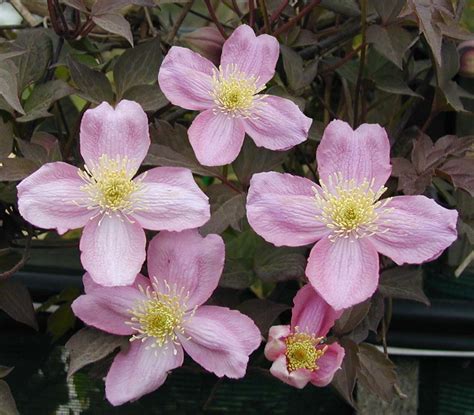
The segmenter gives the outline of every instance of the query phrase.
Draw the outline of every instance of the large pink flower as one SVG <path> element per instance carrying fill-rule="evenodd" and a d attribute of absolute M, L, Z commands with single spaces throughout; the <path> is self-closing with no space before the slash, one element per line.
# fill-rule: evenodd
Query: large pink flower
<path fill-rule="evenodd" d="M 399 265 L 404 263 L 417 264 L 437 258 L 457 237 L 456 224 L 458 215 L 456 211 L 445 209 L 424 196 L 400 196 L 379 200 L 386 189 L 384 185 L 391 173 L 389 140 L 384 129 L 378 125 L 364 124 L 354 131 L 343 121 L 335 120 L 328 125 L 316 153 L 321 187 L 306 178 L 272 172 L 256 174 L 252 177 L 247 202 L 247 212 L 249 223 L 258 234 L 277 246 L 301 246 L 319 241 L 312 249 L 305 272 L 312 285 L 329 304 L 336 309 L 346 308 L 363 301 L 372 295 L 378 285 L 379 267 L 378 252 L 389 257 Z"/>
<path fill-rule="evenodd" d="M 242 146 L 245 133 L 252 137 L 256 145 L 275 150 L 286 150 L 306 140 L 312 120 L 304 115 L 292 101 L 278 97 L 259 94 L 274 74 L 279 54 L 279 45 L 277 39 L 268 35 L 257 36 L 248 25 L 240 25 L 224 43 L 219 69 L 211 62 L 197 53 L 183 47 L 172 47 L 164 59 L 159 72 L 158 79 L 162 91 L 173 104 L 187 109 L 202 111 L 193 122 L 188 132 L 189 138 L 197 158 L 204 165 L 212 166 L 228 164 L 235 160 Z"/>
<path fill-rule="evenodd" d="M 291 325 L 275 326 L 270 328 L 268 341 L 265 348 L 265 355 L 269 360 L 274 362 L 270 370 L 273 375 L 288 384 L 298 388 L 303 388 L 309 382 L 317 386 L 326 386 L 331 382 L 335 373 L 341 366 L 345 353 L 344 349 L 337 343 L 324 344 L 325 337 L 332 326 L 341 313 L 334 310 L 318 295 L 309 284 L 298 291 L 294 299 L 294 306 L 292 312 Z"/>
<path fill-rule="evenodd" d="M 202 305 L 210 296 L 217 286 L 224 265 L 225 249 L 222 238 L 217 235 L 200 236 L 196 229 L 178 233 L 162 232 L 152 240 L 148 249 L 148 271 L 150 279 L 138 274 L 133 287 L 99 287 L 85 274 L 84 281 L 86 294 L 76 299 L 72 305 L 74 313 L 87 324 L 110 333 L 130 336 L 130 347 L 116 355 L 106 379 L 106 397 L 114 405 L 137 399 L 163 385 L 169 371 L 183 364 L 183 349 L 202 367 L 220 377 L 240 378 L 245 375 L 249 356 L 259 345 L 261 340 L 260 332 L 251 319 L 237 311 L 222 307 Z"/>
<path fill-rule="evenodd" d="M 18 207 L 23 217 L 36 226 L 44 228 L 55 228 L 61 234 L 71 229 L 84 227 L 80 247 L 82 254 L 81 259 L 84 267 L 96 282 L 107 286 L 132 284 L 145 259 L 146 237 L 143 229 L 178 231 L 202 226 L 210 217 L 208 198 L 195 183 L 191 171 L 183 168 L 155 168 L 133 178 L 147 153 L 150 143 L 147 116 L 137 103 L 123 100 L 114 108 L 105 102 L 94 109 L 86 111 L 82 120 L 80 137 L 81 153 L 85 161 L 84 171 L 63 162 L 48 163 L 18 184 Z"/>

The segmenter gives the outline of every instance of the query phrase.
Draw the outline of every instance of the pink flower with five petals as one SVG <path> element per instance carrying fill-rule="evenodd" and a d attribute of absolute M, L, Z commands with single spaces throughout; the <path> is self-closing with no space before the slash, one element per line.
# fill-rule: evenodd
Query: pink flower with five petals
<path fill-rule="evenodd" d="M 114 108 L 104 102 L 94 109 L 86 111 L 81 122 L 80 141 L 81 153 L 85 161 L 85 169 L 81 170 L 74 166 L 61 162 L 48 163 L 18 184 L 18 204 L 21 215 L 33 225 L 46 229 L 56 228 L 60 235 L 70 229 L 84 227 L 80 245 L 82 264 L 96 282 L 108 286 L 132 284 L 145 259 L 146 236 L 143 229 L 178 231 L 202 226 L 210 218 L 210 210 L 207 196 L 202 192 L 194 181 L 191 171 L 187 169 L 158 167 L 134 177 L 148 151 L 150 144 L 147 115 L 136 102 L 123 100 Z"/>
<path fill-rule="evenodd" d="M 269 360 L 274 362 L 270 370 L 273 375 L 285 383 L 298 388 L 303 388 L 309 382 L 316 386 L 326 386 L 331 382 L 335 373 L 341 366 L 345 353 L 344 349 L 336 342 L 329 345 L 324 343 L 326 335 L 342 313 L 334 310 L 318 295 L 310 285 L 306 285 L 298 291 L 294 299 L 294 306 L 292 312 L 291 324 L 271 327 L 269 333 L 269 338 L 265 348 L 265 355 Z"/>
<path fill-rule="evenodd" d="M 164 383 L 169 371 L 183 365 L 184 351 L 205 369 L 221 377 L 240 378 L 245 375 L 250 354 L 258 347 L 261 341 L 260 331 L 251 319 L 237 311 L 223 307 L 203 305 L 217 287 L 224 266 L 225 248 L 222 238 L 217 235 L 200 236 L 197 230 L 188 230 L 178 233 L 161 231 L 150 243 L 148 250 L 148 271 L 150 278 L 138 275 L 133 285 L 128 287 L 102 287 L 94 283 L 87 274 L 83 277 L 86 294 L 76 299 L 72 305 L 73 313 L 87 324 L 113 334 L 131 336 L 129 348 L 120 352 L 115 358 L 106 378 L 106 397 L 114 406 L 137 399 L 155 390 Z"/>
<path fill-rule="evenodd" d="M 232 34 L 223 45 L 221 60 L 219 68 L 202 56 L 188 49 L 180 47 L 172 47 L 164 59 L 159 72 L 158 79 L 161 89 L 170 102 L 186 109 L 202 111 L 193 122 L 188 131 L 190 142 L 200 163 L 209 166 L 225 165 L 234 161 L 240 151 L 246 133 L 260 146 L 273 150 L 286 150 L 306 140 L 312 120 L 304 115 L 292 101 L 275 96 L 258 94 L 265 88 L 265 84 L 273 77 L 279 54 L 279 44 L 276 38 L 268 35 L 255 36 L 254 31 L 248 25 L 241 25 Z"/>
<path fill-rule="evenodd" d="M 447 210 L 425 196 L 400 196 L 379 200 L 386 189 L 384 185 L 391 173 L 390 154 L 390 144 L 385 130 L 377 124 L 363 124 L 354 131 L 347 123 L 336 119 L 327 126 L 317 150 L 317 158 L 320 186 L 305 178 L 272 172 L 256 174 L 252 177 L 247 202 L 247 215 L 250 224 L 259 235 L 277 246 L 301 246 L 317 242 L 310 254 L 306 271 L 309 281 L 319 294 L 335 309 L 346 308 L 363 301 L 371 296 L 377 288 L 379 273 L 379 253 L 387 256 L 399 265 L 406 263 L 417 264 L 436 259 L 457 237 L 456 224 L 458 215 L 456 210 Z"/>

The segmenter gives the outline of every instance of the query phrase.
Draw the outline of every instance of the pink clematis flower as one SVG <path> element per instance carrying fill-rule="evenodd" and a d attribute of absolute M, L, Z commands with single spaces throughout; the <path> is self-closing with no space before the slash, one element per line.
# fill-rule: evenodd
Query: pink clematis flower
<path fill-rule="evenodd" d="M 87 324 L 113 334 L 130 336 L 130 347 L 116 356 L 106 378 L 106 397 L 115 406 L 138 398 L 155 390 L 164 383 L 169 371 L 183 364 L 183 349 L 202 367 L 220 377 L 240 378 L 245 375 L 249 356 L 261 343 L 260 332 L 251 319 L 237 311 L 223 307 L 202 305 L 216 288 L 224 266 L 225 248 L 222 238 L 217 235 L 200 236 L 197 230 L 188 230 L 179 233 L 162 232 L 151 241 L 148 250 L 148 272 L 151 279 L 138 275 L 132 287 L 101 287 L 94 283 L 87 274 L 83 277 L 86 294 L 76 299 L 72 305 L 73 312 Z"/>
<path fill-rule="evenodd" d="M 289 100 L 274 96 L 258 94 L 265 88 L 265 84 L 273 77 L 279 54 L 279 44 L 276 38 L 268 35 L 257 36 L 248 25 L 240 25 L 224 43 L 219 68 L 202 56 L 188 49 L 180 47 L 172 47 L 164 59 L 159 72 L 158 79 L 161 89 L 170 102 L 186 109 L 202 111 L 196 118 L 188 131 L 189 139 L 197 158 L 201 164 L 211 166 L 228 164 L 235 160 L 240 151 L 246 133 L 260 146 L 273 150 L 286 150 L 306 140 L 312 120 L 304 115 L 294 103 Z"/>
<path fill-rule="evenodd" d="M 295 295 L 291 324 L 270 327 L 269 338 L 265 348 L 265 355 L 269 360 L 274 362 L 271 367 L 270 371 L 275 377 L 288 384 L 297 388 L 303 388 L 309 382 L 316 386 L 326 386 L 331 382 L 335 373 L 341 366 L 345 353 L 344 349 L 336 342 L 329 345 L 323 343 L 328 332 L 343 312 L 337 312 L 324 301 L 314 290 L 310 285 L 306 285 Z"/>
<path fill-rule="evenodd" d="M 63 162 L 48 163 L 18 184 L 18 204 L 21 215 L 35 226 L 48 229 L 55 228 L 61 234 L 71 229 L 84 227 L 80 245 L 82 264 L 96 282 L 107 286 L 132 284 L 145 259 L 146 237 L 143 229 L 178 231 L 202 226 L 210 218 L 210 210 L 207 196 L 202 192 L 194 181 L 191 171 L 183 168 L 154 168 L 133 179 L 150 146 L 147 115 L 136 102 L 123 100 L 114 108 L 105 102 L 94 109 L 86 111 L 82 119 L 80 137 L 81 153 L 85 161 L 84 171 Z"/>
<path fill-rule="evenodd" d="M 312 249 L 306 270 L 309 280 L 318 293 L 335 309 L 347 308 L 370 297 L 377 288 L 379 274 L 379 261 L 378 252 L 389 257 L 399 265 L 404 263 L 417 264 L 437 258 L 457 237 L 456 224 L 458 215 L 456 211 L 446 209 L 424 196 L 400 196 L 378 200 L 386 190 L 384 185 L 391 173 L 389 140 L 384 129 L 377 124 L 363 124 L 355 131 L 345 122 L 336 119 L 328 125 L 316 153 L 321 186 L 305 178 L 272 172 L 256 174 L 252 177 L 247 202 L 247 212 L 249 223 L 258 234 L 277 246 L 302 246 L 319 241 Z"/>

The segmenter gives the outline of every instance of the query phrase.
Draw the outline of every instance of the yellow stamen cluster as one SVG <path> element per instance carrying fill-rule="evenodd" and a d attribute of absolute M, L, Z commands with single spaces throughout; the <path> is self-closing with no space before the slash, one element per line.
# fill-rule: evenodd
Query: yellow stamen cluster
<path fill-rule="evenodd" d="M 138 302 L 134 309 L 128 310 L 132 317 L 126 324 L 130 325 L 137 333 L 130 338 L 130 341 L 138 340 L 145 341 L 150 338 L 152 342 L 148 347 L 157 348 L 167 347 L 170 344 L 178 344 L 178 333 L 184 334 L 184 330 L 183 323 L 191 318 L 195 311 L 187 312 L 186 303 L 188 296 L 183 294 L 183 290 L 177 290 L 175 286 L 171 288 L 166 282 L 167 291 L 165 293 L 158 291 L 158 285 L 154 282 L 152 290 L 149 286 L 145 289 L 140 286 L 140 290 L 147 298 Z"/>
<path fill-rule="evenodd" d="M 254 96 L 266 86 L 258 87 L 258 79 L 248 75 L 239 71 L 236 65 L 230 64 L 223 68 L 219 66 L 219 71 L 215 71 L 213 75 L 213 88 L 210 93 L 217 107 L 214 110 L 215 113 L 221 112 L 232 117 L 242 117 L 246 118 L 253 117 L 252 110 L 257 102 L 265 96 L 263 95 Z"/>
<path fill-rule="evenodd" d="M 129 167 L 130 161 L 126 158 L 111 159 L 106 155 L 102 155 L 99 159 L 98 165 L 91 167 L 85 166 L 85 171 L 79 170 L 80 177 L 86 182 L 80 189 L 88 194 L 88 204 L 90 208 L 100 207 L 102 212 L 110 212 L 121 211 L 125 213 L 130 213 L 137 208 L 136 198 L 138 190 L 141 188 L 141 182 L 131 180 L 134 172 Z"/>
<path fill-rule="evenodd" d="M 387 204 L 390 199 L 378 200 L 387 188 L 382 187 L 376 191 L 373 190 L 374 180 L 369 182 L 365 179 L 362 183 L 357 184 L 354 179 L 346 180 L 340 172 L 329 177 L 329 183 L 325 183 L 320 181 L 322 192 L 314 187 L 316 205 L 320 211 L 320 213 L 317 219 L 322 221 L 332 232 L 329 238 L 333 241 L 339 237 L 347 238 L 352 237 L 356 239 L 373 235 L 379 232 L 378 221 L 381 212 L 385 212 L 390 209 L 381 210 L 381 208 Z"/>
<path fill-rule="evenodd" d="M 324 354 L 328 348 L 327 344 L 319 348 L 318 347 L 323 339 L 322 336 L 318 338 L 311 334 L 297 332 L 292 334 L 285 338 L 286 348 L 286 354 L 287 368 L 289 372 L 299 369 L 306 369 L 310 371 L 314 371 L 319 369 L 317 362 Z"/>

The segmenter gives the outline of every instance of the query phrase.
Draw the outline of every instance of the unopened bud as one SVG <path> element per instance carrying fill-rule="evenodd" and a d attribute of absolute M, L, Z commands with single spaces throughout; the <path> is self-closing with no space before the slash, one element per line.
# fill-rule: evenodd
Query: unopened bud
<path fill-rule="evenodd" d="M 186 46 L 205 57 L 217 65 L 219 64 L 223 44 L 225 40 L 217 28 L 213 27 L 202 27 L 181 37 L 181 40 Z"/>
<path fill-rule="evenodd" d="M 461 43 L 458 47 L 460 58 L 460 68 L 459 72 L 462 76 L 469 77 L 474 77 L 474 40 L 470 40 Z"/>

